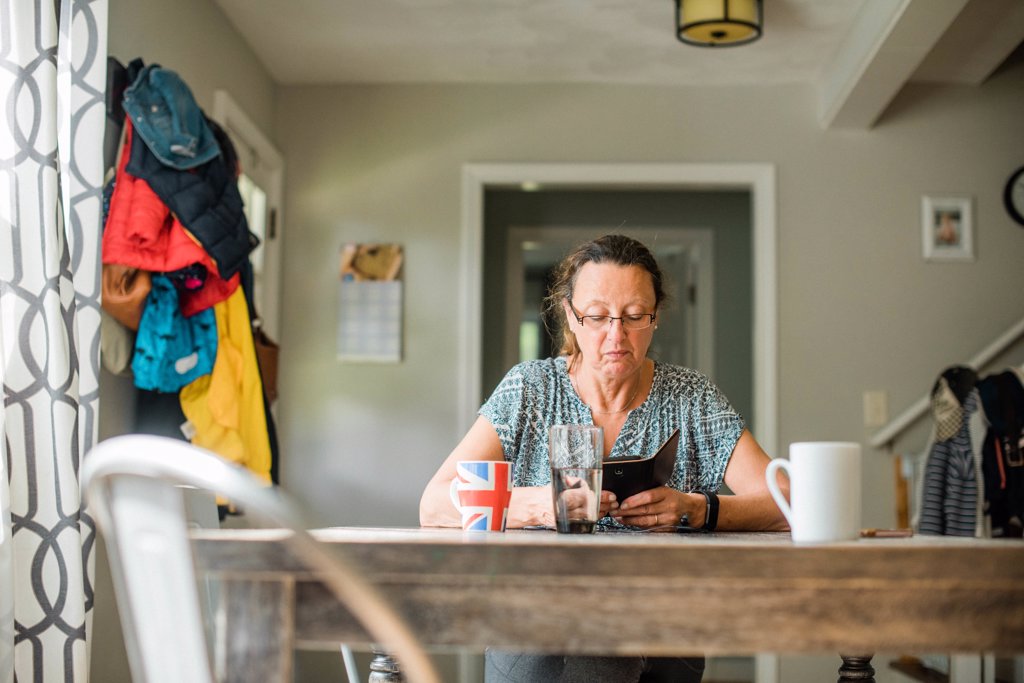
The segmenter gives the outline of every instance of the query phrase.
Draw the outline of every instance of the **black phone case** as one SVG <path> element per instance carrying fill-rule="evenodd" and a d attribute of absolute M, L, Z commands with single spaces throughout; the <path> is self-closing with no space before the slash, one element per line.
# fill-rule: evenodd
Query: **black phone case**
<path fill-rule="evenodd" d="M 630 456 L 607 459 L 603 464 L 602 489 L 612 491 L 620 502 L 637 493 L 666 484 L 673 473 L 680 435 L 678 428 L 653 456 L 645 458 Z"/>

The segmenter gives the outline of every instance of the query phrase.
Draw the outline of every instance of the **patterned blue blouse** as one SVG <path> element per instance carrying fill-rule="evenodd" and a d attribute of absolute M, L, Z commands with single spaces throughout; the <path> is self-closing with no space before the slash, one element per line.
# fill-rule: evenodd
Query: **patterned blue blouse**
<path fill-rule="evenodd" d="M 629 413 L 609 456 L 650 456 L 678 427 L 681 435 L 674 473 L 668 486 L 684 492 L 699 491 L 717 492 L 721 487 L 727 463 L 744 427 L 744 422 L 722 393 L 706 376 L 695 370 L 655 361 L 653 383 L 649 396 L 643 404 Z M 593 424 L 591 412 L 574 390 L 567 371 L 567 358 L 558 358 L 521 362 L 509 371 L 479 411 L 496 429 L 503 447 L 505 459 L 513 463 L 514 486 L 536 486 L 549 484 L 548 429 L 557 424 Z"/>

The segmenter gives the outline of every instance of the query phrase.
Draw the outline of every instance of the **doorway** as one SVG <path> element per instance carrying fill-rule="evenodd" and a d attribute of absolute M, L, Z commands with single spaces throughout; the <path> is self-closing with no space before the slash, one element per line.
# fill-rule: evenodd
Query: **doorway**
<path fill-rule="evenodd" d="M 747 419 L 761 444 L 770 452 L 776 452 L 777 430 L 776 388 L 777 360 L 775 173 L 772 164 L 514 164 L 468 164 L 463 167 L 460 311 L 459 323 L 460 357 L 457 433 L 465 433 L 475 416 L 483 389 L 483 358 L 484 328 L 493 329 L 493 325 L 485 324 L 484 300 L 485 258 L 487 193 L 496 190 L 520 192 L 525 184 L 543 189 L 649 191 L 739 190 L 750 193 L 750 267 L 752 304 L 750 333 L 752 394 L 752 408 Z"/>
<path fill-rule="evenodd" d="M 281 211 L 284 164 L 282 156 L 244 111 L 225 90 L 217 90 L 214 94 L 213 118 L 226 130 L 235 147 L 242 173 L 238 183 L 249 228 L 260 240 L 260 245 L 249 255 L 253 268 L 253 303 L 260 318 L 260 325 L 273 339 L 280 340 L 279 324 L 281 253 L 283 225 Z"/>

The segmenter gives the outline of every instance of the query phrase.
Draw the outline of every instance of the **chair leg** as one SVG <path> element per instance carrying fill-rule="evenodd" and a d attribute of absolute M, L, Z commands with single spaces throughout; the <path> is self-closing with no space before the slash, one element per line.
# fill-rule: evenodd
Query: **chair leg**
<path fill-rule="evenodd" d="M 346 673 L 347 679 L 350 683 L 357 683 L 360 679 L 352 648 L 345 644 L 341 644 L 340 649 Z"/>

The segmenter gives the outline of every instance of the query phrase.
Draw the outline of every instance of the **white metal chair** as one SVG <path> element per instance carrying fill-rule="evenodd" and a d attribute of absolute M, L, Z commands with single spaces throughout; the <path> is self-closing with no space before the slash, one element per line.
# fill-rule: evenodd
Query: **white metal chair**
<path fill-rule="evenodd" d="M 305 530 L 300 517 L 279 491 L 271 489 L 250 473 L 210 452 L 173 439 L 146 435 L 126 435 L 102 441 L 85 456 L 81 477 L 88 506 L 105 538 L 132 676 L 135 683 L 212 683 L 216 678 L 208 649 L 186 520 L 182 487 L 197 487 L 226 497 L 262 523 L 290 530 L 289 546 L 364 626 L 373 638 L 397 657 L 407 678 L 414 683 L 439 683 L 433 664 L 403 620 L 372 584 L 338 555 L 326 552 Z"/>

